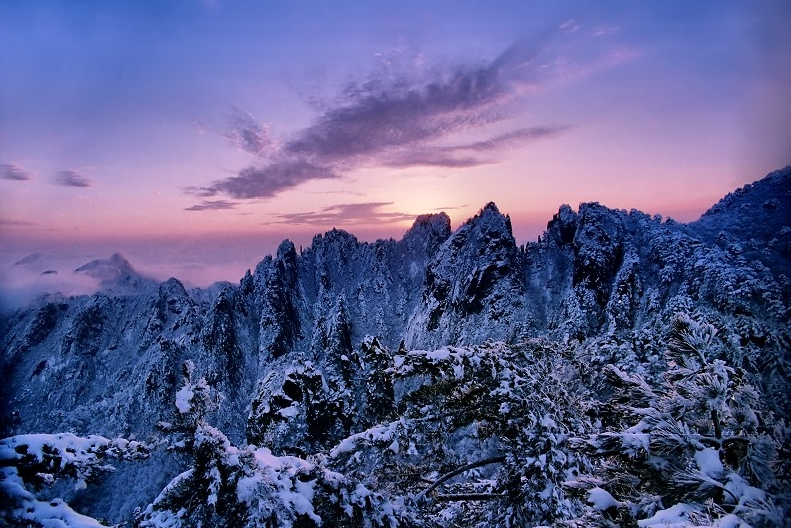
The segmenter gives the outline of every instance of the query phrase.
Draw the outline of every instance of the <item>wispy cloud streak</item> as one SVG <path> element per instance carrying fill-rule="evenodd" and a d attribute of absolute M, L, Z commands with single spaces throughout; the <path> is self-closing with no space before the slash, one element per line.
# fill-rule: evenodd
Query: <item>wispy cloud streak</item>
<path fill-rule="evenodd" d="M 248 152 L 257 156 L 263 156 L 272 148 L 272 144 L 268 127 L 266 127 L 257 122 L 252 115 L 238 108 L 234 108 L 226 120 L 226 125 L 223 135 L 234 145 L 241 150 Z"/>
<path fill-rule="evenodd" d="M 15 220 L 11 219 L 6 219 L 0 218 L 0 225 L 12 227 L 22 227 L 33 226 L 38 225 L 32 222 Z"/>
<path fill-rule="evenodd" d="M 422 79 L 389 76 L 349 84 L 336 100 L 324 108 L 312 124 L 277 143 L 272 141 L 267 128 L 259 124 L 247 113 L 236 109 L 228 120 L 229 129 L 224 135 L 240 148 L 259 157 L 259 162 L 241 170 L 237 175 L 216 181 L 207 186 L 188 189 L 190 193 L 205 198 L 223 194 L 236 199 L 246 199 L 271 197 L 311 180 L 339 178 L 360 167 L 399 167 L 431 166 L 449 168 L 465 168 L 501 161 L 503 151 L 518 148 L 532 141 L 559 136 L 569 129 L 565 126 L 541 125 L 492 134 L 487 139 L 447 146 L 459 133 L 484 135 L 492 125 L 505 123 L 514 113 L 514 103 L 554 76 L 560 78 L 566 75 L 569 62 L 560 60 L 545 38 L 534 41 L 520 40 L 488 63 L 447 68 Z"/>
<path fill-rule="evenodd" d="M 401 221 L 413 221 L 416 215 L 399 212 L 389 212 L 380 210 L 394 202 L 367 202 L 363 203 L 340 204 L 328 207 L 316 212 L 292 213 L 276 215 L 277 219 L 276 223 L 282 223 L 323 226 L 332 225 L 342 225 L 359 223 L 374 224 L 389 224 Z"/>
<path fill-rule="evenodd" d="M 502 150 L 523 145 L 531 141 L 558 136 L 565 132 L 570 127 L 548 126 L 542 126 L 515 130 L 486 140 L 465 144 L 449 146 L 429 146 L 398 153 L 389 158 L 381 160 L 381 165 L 393 167 L 433 166 L 447 168 L 464 168 L 499 162 L 493 155 Z M 481 154 L 488 154 L 488 157 L 482 157 Z"/>
<path fill-rule="evenodd" d="M 78 172 L 73 170 L 64 170 L 56 173 L 53 178 L 53 183 L 57 185 L 66 187 L 83 188 L 91 187 L 91 181 Z"/>
<path fill-rule="evenodd" d="M 31 174 L 22 168 L 14 164 L 6 163 L 0 165 L 0 179 L 8 180 L 21 181 L 29 180 L 32 178 Z"/>
<path fill-rule="evenodd" d="M 210 200 L 208 201 L 204 201 L 199 204 L 194 205 L 184 209 L 190 211 L 222 210 L 227 210 L 236 208 L 236 203 L 224 200 L 216 200 L 212 201 Z"/>

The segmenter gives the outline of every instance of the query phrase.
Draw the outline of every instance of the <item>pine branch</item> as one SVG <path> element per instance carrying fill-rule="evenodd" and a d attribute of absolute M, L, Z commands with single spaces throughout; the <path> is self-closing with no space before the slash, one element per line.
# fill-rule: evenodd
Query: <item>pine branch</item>
<path fill-rule="evenodd" d="M 418 494 L 415 501 L 420 502 L 429 493 L 446 481 L 468 470 L 487 465 L 504 462 L 507 458 L 504 456 L 497 456 L 471 463 L 443 475 L 430 486 Z"/>
<path fill-rule="evenodd" d="M 441 502 L 464 501 L 475 501 L 498 500 L 506 497 L 506 494 L 486 493 L 469 493 L 467 494 L 440 494 L 435 496 L 435 500 Z"/>
<path fill-rule="evenodd" d="M 675 484 L 688 485 L 708 485 L 714 488 L 717 488 L 730 495 L 738 506 L 740 502 L 740 498 L 723 484 L 700 470 L 694 469 L 684 469 L 686 470 L 677 471 L 674 476 Z"/>

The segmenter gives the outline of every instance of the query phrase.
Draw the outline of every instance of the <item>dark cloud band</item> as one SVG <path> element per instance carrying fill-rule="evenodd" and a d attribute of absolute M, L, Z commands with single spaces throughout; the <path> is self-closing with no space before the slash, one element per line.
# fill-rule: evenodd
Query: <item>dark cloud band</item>
<path fill-rule="evenodd" d="M 190 211 L 222 210 L 227 210 L 236 208 L 236 203 L 223 200 L 216 200 L 214 201 L 203 201 L 202 203 L 194 205 L 184 209 Z"/>
<path fill-rule="evenodd" d="M 15 220 L 11 219 L 6 219 L 0 218 L 0 225 L 4 226 L 13 227 L 26 227 L 38 225 L 38 224 L 32 222 Z"/>
<path fill-rule="evenodd" d="M 83 188 L 91 187 L 91 183 L 92 182 L 76 171 L 70 170 L 64 170 L 56 173 L 53 178 L 53 182 L 57 185 L 66 187 Z"/>
<path fill-rule="evenodd" d="M 241 170 L 238 175 L 216 182 L 209 187 L 199 188 L 193 191 L 204 197 L 209 197 L 222 193 L 238 199 L 244 199 L 270 197 L 284 190 L 295 187 L 309 180 L 335 178 L 339 176 L 332 169 L 305 161 L 286 157 L 261 167 L 252 166 Z"/>
<path fill-rule="evenodd" d="M 293 213 L 276 215 L 278 219 L 275 223 L 283 223 L 322 226 L 353 224 L 357 223 L 374 224 L 388 224 L 401 221 L 413 221 L 416 215 L 399 212 L 389 212 L 380 210 L 393 202 L 368 202 L 364 203 L 341 204 L 329 207 L 317 212 Z"/>
<path fill-rule="evenodd" d="M 15 164 L 5 163 L 0 165 L 0 179 L 8 180 L 21 181 L 29 180 L 32 178 L 31 174 Z"/>

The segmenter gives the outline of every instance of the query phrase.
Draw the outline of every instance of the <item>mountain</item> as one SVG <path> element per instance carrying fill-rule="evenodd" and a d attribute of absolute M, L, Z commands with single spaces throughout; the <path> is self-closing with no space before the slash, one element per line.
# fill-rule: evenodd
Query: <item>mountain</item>
<path fill-rule="evenodd" d="M 121 254 L 115 253 L 108 259 L 96 259 L 81 266 L 74 270 L 74 274 L 82 274 L 99 281 L 100 290 L 109 293 L 118 293 L 134 292 L 157 287 L 157 281 L 139 274 Z"/>
<path fill-rule="evenodd" d="M 604 411 L 637 376 L 660 385 L 680 363 L 665 363 L 668 343 L 697 334 L 710 355 L 699 368 L 724 360 L 733 371 L 711 370 L 710 382 L 725 371 L 756 388 L 756 417 L 776 453 L 789 448 L 788 430 L 768 432 L 769 416 L 788 421 L 791 282 L 791 168 L 786 167 L 725 197 L 695 222 L 684 224 L 592 203 L 561 207 L 538 242 L 516 245 L 509 218 L 491 202 L 453 232 L 446 214 L 419 216 L 401 240 L 358 241 L 352 234 L 334 229 L 316 237 L 303 252 L 287 240 L 236 283 L 189 291 L 174 277 L 160 284 L 137 273 L 121 255 L 88 263 L 75 271 L 101 280 L 101 291 L 89 296 L 44 296 L 26 308 L 4 313 L 0 322 L 3 379 L 0 384 L 1 436 L 65 432 L 142 440 L 154 447 L 145 460 L 121 459 L 115 472 L 93 480 L 91 490 L 56 488 L 72 507 L 115 523 L 135 518 L 139 526 L 155 526 L 179 499 L 176 477 L 188 480 L 189 452 L 203 445 L 226 445 L 215 466 L 227 472 L 285 471 L 297 464 L 316 493 L 340 493 L 330 477 L 336 470 L 372 493 L 368 502 L 351 492 L 344 495 L 360 524 L 372 514 L 391 523 L 442 524 L 443 515 L 497 524 L 494 511 L 520 511 L 499 485 L 508 471 L 495 469 L 515 453 L 525 452 L 526 432 L 537 424 L 567 421 L 551 438 L 592 436 L 623 422 L 631 411 L 620 409 L 617 420 Z M 426 484 L 403 474 L 430 475 L 430 461 L 439 473 L 469 461 L 477 453 L 497 461 L 475 473 L 489 485 L 461 490 L 467 498 L 442 509 L 443 499 L 405 513 L 386 504 L 404 503 L 402 485 L 425 491 Z M 562 515 L 626 515 L 619 505 L 629 502 L 596 478 L 577 499 L 571 491 L 552 491 L 555 508 L 541 523 Z M 544 486 L 527 494 L 561 489 L 561 481 L 514 473 L 521 486 Z M 563 399 L 540 401 L 524 382 L 549 385 Z M 278 508 L 295 508 L 304 523 L 317 512 L 285 501 Z M 488 422 L 493 415 L 508 416 L 526 402 L 518 420 Z M 580 459 L 595 461 L 602 452 L 576 455 L 574 471 L 583 471 Z M 397 436 L 424 419 L 435 429 L 410 428 L 411 438 Z M 705 447 L 689 448 L 694 460 L 708 454 Z M 553 415 L 584 396 L 577 409 Z M 233 515 L 212 510 L 214 523 Z M 512 506 L 487 509 L 494 499 Z M 434 418 L 452 411 L 458 421 Z M 644 519 L 662 508 L 640 510 Z M 381 469 L 398 466 L 398 478 Z M 551 402 L 542 415 L 523 421 Z M 586 471 L 605 471 L 591 462 Z M 737 390 L 730 380 L 722 390 Z"/>
<path fill-rule="evenodd" d="M 21 259 L 13 264 L 15 266 L 25 266 L 34 263 L 39 260 L 40 260 L 41 256 L 39 253 L 33 253 Z"/>

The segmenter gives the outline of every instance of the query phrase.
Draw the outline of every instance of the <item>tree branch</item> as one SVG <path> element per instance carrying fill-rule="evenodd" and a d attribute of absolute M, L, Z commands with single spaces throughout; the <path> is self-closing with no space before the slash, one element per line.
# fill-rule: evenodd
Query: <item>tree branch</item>
<path fill-rule="evenodd" d="M 468 470 L 491 464 L 504 462 L 506 458 L 505 456 L 497 456 L 471 463 L 443 475 L 430 486 L 417 495 L 416 499 L 418 503 L 429 493 L 446 481 Z"/>
<path fill-rule="evenodd" d="M 441 502 L 464 501 L 480 501 L 501 499 L 507 496 L 503 494 L 487 493 L 469 493 L 467 494 L 440 494 L 435 497 L 436 500 Z"/>
<path fill-rule="evenodd" d="M 715 436 L 718 440 L 722 438 L 722 432 L 720 423 L 717 410 L 715 409 L 711 409 L 711 419 L 713 423 L 714 427 Z"/>

